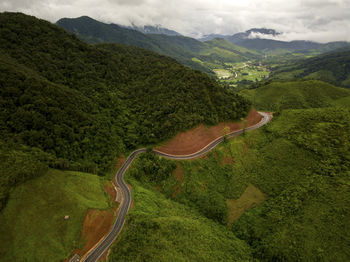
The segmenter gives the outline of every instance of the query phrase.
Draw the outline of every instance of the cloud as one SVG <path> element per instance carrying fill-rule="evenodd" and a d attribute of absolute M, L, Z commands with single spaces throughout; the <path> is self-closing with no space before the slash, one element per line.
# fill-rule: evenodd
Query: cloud
<path fill-rule="evenodd" d="M 349 29 L 350 21 L 350 0 L 306 0 L 296 1 L 274 0 L 191 0 L 169 0 L 165 1 L 159 0 L 78 0 L 0 0 L 0 11 L 18 11 L 33 15 L 54 22 L 63 17 L 75 17 L 86 15 L 101 21 L 126 25 L 133 23 L 137 25 L 151 25 L 158 24 L 186 35 L 194 37 L 212 33 L 223 34 L 232 34 L 252 28 L 262 27 L 271 28 L 284 33 L 280 38 L 287 40 L 303 39 L 324 42 L 340 40 L 350 41 L 350 33 Z"/>

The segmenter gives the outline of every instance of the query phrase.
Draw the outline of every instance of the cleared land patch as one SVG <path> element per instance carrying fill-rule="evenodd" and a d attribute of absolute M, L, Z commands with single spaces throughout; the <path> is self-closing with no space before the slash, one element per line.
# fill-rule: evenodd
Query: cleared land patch
<path fill-rule="evenodd" d="M 103 210 L 97 209 L 88 209 L 84 222 L 79 246 L 82 246 L 82 248 L 76 249 L 74 253 L 78 254 L 82 257 L 102 239 L 109 231 L 113 224 L 115 216 L 117 215 L 117 211 L 118 205 L 115 201 L 116 193 L 111 182 L 107 182 L 104 187 L 105 190 L 108 194 L 110 199 L 110 204 L 112 208 Z"/>
<path fill-rule="evenodd" d="M 228 224 L 230 225 L 242 215 L 245 211 L 254 207 L 262 203 L 266 200 L 266 195 L 253 185 L 252 184 L 248 184 L 248 186 L 244 192 L 240 197 L 240 198 L 236 200 L 234 199 L 227 199 L 226 202 L 228 209 Z"/>
<path fill-rule="evenodd" d="M 224 122 L 214 126 L 208 127 L 202 124 L 191 130 L 177 134 L 174 138 L 162 145 L 156 148 L 158 150 L 165 153 L 177 155 L 185 155 L 194 153 L 198 151 L 219 137 L 225 134 L 227 129 L 228 132 L 232 132 L 243 128 L 243 124 L 240 122 Z M 246 127 L 253 125 L 259 122 L 263 118 L 255 109 L 251 109 L 251 110 L 246 119 L 245 122 Z"/>
<path fill-rule="evenodd" d="M 232 74 L 229 70 L 223 69 L 215 69 L 212 71 L 214 71 L 219 79 L 224 79 L 228 78 L 232 76 Z"/>
<path fill-rule="evenodd" d="M 11 194 L 7 204 L 0 214 L 0 252 L 2 261 L 62 261 L 67 258 L 78 245 L 79 236 L 80 236 L 86 213 L 89 208 L 100 209 L 105 209 L 109 207 L 108 201 L 102 187 L 102 180 L 98 176 L 85 173 L 66 171 L 50 170 L 44 175 L 17 186 Z M 65 215 L 70 217 L 64 220 Z"/>

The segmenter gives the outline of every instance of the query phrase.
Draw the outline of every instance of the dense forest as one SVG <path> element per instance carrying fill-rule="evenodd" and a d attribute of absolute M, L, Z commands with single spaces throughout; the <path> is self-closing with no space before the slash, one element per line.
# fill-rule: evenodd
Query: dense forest
<path fill-rule="evenodd" d="M 108 171 L 117 156 L 140 145 L 153 144 L 173 136 L 178 132 L 195 126 L 200 123 L 211 125 L 221 121 L 238 119 L 246 115 L 250 107 L 249 102 L 238 95 L 226 90 L 204 74 L 185 67 L 174 60 L 137 47 L 130 47 L 120 44 L 105 44 L 90 46 L 51 23 L 18 13 L 1 13 L 0 18 L 0 83 L 1 87 L 0 108 L 0 133 L 2 141 L 8 146 L 1 148 L 2 159 L 12 159 L 14 150 L 20 152 L 35 150 L 45 166 L 67 169 L 79 170 L 102 174 Z M 17 177 L 30 177 L 30 174 L 9 174 L 2 176 L 2 200 L 10 185 L 23 180 Z M 23 161 L 32 161 L 23 156 Z M 5 160 L 2 165 L 7 165 Z"/>

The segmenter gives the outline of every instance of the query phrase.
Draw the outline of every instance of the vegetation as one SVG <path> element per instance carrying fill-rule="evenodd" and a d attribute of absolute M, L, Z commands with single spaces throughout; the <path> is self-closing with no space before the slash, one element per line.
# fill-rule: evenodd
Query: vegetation
<path fill-rule="evenodd" d="M 298 63 L 288 64 L 279 68 L 274 75 L 274 79 L 278 80 L 305 79 L 315 79 L 325 81 L 338 86 L 349 88 L 350 86 L 350 53 L 349 48 L 346 48 L 338 50 L 307 59 L 296 62 Z"/>
<path fill-rule="evenodd" d="M 200 70 L 210 75 L 214 75 L 212 69 L 221 67 L 226 62 L 235 62 L 244 61 L 248 59 L 261 57 L 257 52 L 241 47 L 235 45 L 223 39 L 214 39 L 204 43 L 189 37 L 179 36 L 172 36 L 161 34 L 143 34 L 137 31 L 121 27 L 114 24 L 106 24 L 85 16 L 72 19 L 67 18 L 61 19 L 56 24 L 64 28 L 69 32 L 76 34 L 80 38 L 89 43 L 120 43 L 143 48 L 165 55 L 175 58 L 178 61 L 194 69 Z"/>
<path fill-rule="evenodd" d="M 0 210 L 0 254 L 3 261 L 46 261 L 65 259 L 77 245 L 86 208 L 108 209 L 108 203 L 98 176 L 70 171 L 59 171 L 54 168 L 84 171 L 102 175 L 112 166 L 117 156 L 141 145 L 152 145 L 200 123 L 211 124 L 244 117 L 250 107 L 249 101 L 219 85 L 203 73 L 186 68 L 172 59 L 137 47 L 103 43 L 88 45 L 54 25 L 22 14 L 2 13 L 0 17 Z M 350 98 L 349 91 L 320 81 L 267 82 L 253 85 L 251 89 L 241 91 L 257 108 L 275 112 L 273 122 L 264 127 L 223 143 L 204 157 L 189 161 L 170 161 L 149 152 L 138 157 L 125 175 L 132 187 L 134 206 L 128 214 L 126 225 L 111 253 L 110 261 L 255 261 L 346 261 L 350 255 L 350 249 L 347 241 L 350 234 Z M 197 42 L 182 37 L 174 38 L 169 50 L 178 50 L 185 41 L 189 51 L 185 57 L 194 63 L 207 68 L 223 69 L 230 64 L 229 59 L 252 56 L 256 54 L 216 39 L 204 45 L 210 49 L 197 48 Z M 348 82 L 346 56 L 334 53 L 312 59 L 315 71 L 298 67 L 293 71 L 284 70 L 285 76 L 312 78 L 322 72 L 334 83 L 344 86 Z M 169 36 L 148 36 L 166 44 Z M 324 65 L 327 58 L 337 71 Z M 70 220 L 62 219 L 69 214 Z"/>
<path fill-rule="evenodd" d="M 0 133 L 3 143 L 10 145 L 8 151 L 19 152 L 25 147 L 45 154 L 43 162 L 45 166 L 103 174 L 107 172 L 118 155 L 139 145 L 152 144 L 174 136 L 179 131 L 191 128 L 200 123 L 212 124 L 231 119 L 238 119 L 246 114 L 250 107 L 249 103 L 241 97 L 228 91 L 202 73 L 186 68 L 172 59 L 135 47 L 129 47 L 119 44 L 102 44 L 94 47 L 84 43 L 55 25 L 23 14 L 3 13 L 0 16 L 0 94 Z M 4 171 L 5 175 L 4 182 L 1 186 L 1 202 L 5 199 L 11 186 L 22 180 Z M 41 173 L 25 170 L 23 177 L 28 178 Z M 38 163 L 38 170 L 42 169 Z"/>
<path fill-rule="evenodd" d="M 268 200 L 262 205 L 245 213 L 233 226 L 233 231 L 242 239 L 246 240 L 252 247 L 255 257 L 269 261 L 273 260 L 286 261 L 298 260 L 303 261 L 344 261 L 350 255 L 350 250 L 345 240 L 346 236 L 350 233 L 348 223 L 350 217 L 349 200 L 350 193 L 349 180 L 349 127 L 350 113 L 348 109 L 334 108 L 294 110 L 283 111 L 279 117 L 269 126 L 257 145 L 253 146 L 255 153 L 249 155 L 245 162 L 247 169 L 245 174 L 249 175 L 252 183 L 268 194 Z"/>
<path fill-rule="evenodd" d="M 343 261 L 350 255 L 350 250 L 345 240 L 350 233 L 347 222 L 350 218 L 350 182 L 349 178 L 350 166 L 350 113 L 347 108 L 328 108 L 293 110 L 283 110 L 271 124 L 261 130 L 257 130 L 224 143 L 206 157 L 190 161 L 170 161 L 151 154 L 140 156 L 133 165 L 126 176 L 130 183 L 137 186 L 134 193 L 135 207 L 131 214 L 138 213 L 138 219 L 148 222 L 151 216 L 157 217 L 157 226 L 152 227 L 147 224 L 134 221 L 134 215 L 130 215 L 129 221 L 131 228 L 126 229 L 114 249 L 115 256 L 128 253 L 128 258 L 140 258 L 143 253 L 141 249 L 136 248 L 137 244 L 131 244 L 136 238 L 135 232 L 143 227 L 142 234 L 149 237 L 143 243 L 151 241 L 152 245 L 146 248 L 153 248 L 152 237 L 166 241 L 170 238 L 182 239 L 183 232 L 179 233 L 179 227 L 169 229 L 169 218 L 162 220 L 164 212 L 173 212 L 157 204 L 153 204 L 154 208 L 145 207 L 145 193 L 138 198 L 139 190 L 152 192 L 158 200 L 166 198 L 174 207 L 176 202 L 201 214 L 218 224 L 227 225 L 230 209 L 236 209 L 233 199 L 238 199 L 246 189 L 253 188 L 255 194 L 262 194 L 262 201 L 267 198 L 265 202 L 251 209 L 245 208 L 243 215 L 232 223 L 232 231 L 249 245 L 255 259 L 267 261 L 292 261 L 296 259 L 301 261 L 328 260 Z M 174 250 L 181 250 L 184 240 L 172 244 Z M 161 248 L 153 249 L 157 258 L 161 254 L 166 257 Z M 245 200 L 254 203 L 247 193 Z M 170 232 L 163 233 L 166 227 Z"/>
<path fill-rule="evenodd" d="M 68 257 L 77 246 L 86 213 L 88 208 L 105 209 L 109 207 L 109 203 L 108 198 L 102 187 L 102 182 L 99 176 L 83 173 L 53 170 L 52 169 L 40 177 L 30 180 L 18 186 L 11 192 L 7 206 L 0 212 L 0 256 L 2 261 L 62 261 Z M 66 215 L 70 215 L 68 220 L 63 219 Z"/>
<path fill-rule="evenodd" d="M 114 262 L 119 261 L 249 261 L 252 259 L 249 247 L 245 242 L 237 239 L 233 233 L 229 231 L 223 226 L 203 217 L 197 212 L 184 205 L 175 202 L 165 197 L 154 189 L 149 188 L 147 183 L 141 183 L 133 179 L 127 174 L 128 180 L 133 185 L 132 195 L 136 206 L 129 211 L 127 223 L 122 232 L 117 243 L 112 247 L 112 251 L 109 260 Z M 136 161 L 141 164 L 140 158 Z M 141 160 L 145 160 L 143 156 Z"/>
<path fill-rule="evenodd" d="M 221 77 L 221 83 L 232 88 L 233 87 L 236 91 L 240 89 L 244 89 L 249 87 L 253 84 L 259 82 L 268 78 L 269 76 L 269 69 L 264 65 L 259 62 L 246 61 L 248 62 L 229 63 L 225 63 L 225 70 L 231 74 L 227 77 Z"/>
<path fill-rule="evenodd" d="M 321 81 L 310 80 L 308 81 L 275 82 L 268 83 L 256 87 L 256 88 L 248 90 L 242 90 L 240 93 L 252 101 L 254 105 L 257 109 L 277 112 L 286 109 L 318 108 L 323 107 L 327 107 L 337 105 L 348 105 L 345 98 L 350 96 L 349 90 L 343 89 Z"/>

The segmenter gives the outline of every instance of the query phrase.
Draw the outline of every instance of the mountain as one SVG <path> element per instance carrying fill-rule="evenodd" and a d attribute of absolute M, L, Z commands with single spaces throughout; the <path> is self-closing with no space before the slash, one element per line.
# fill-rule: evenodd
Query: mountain
<path fill-rule="evenodd" d="M 135 30 L 120 27 L 114 24 L 106 24 L 85 16 L 73 19 L 64 18 L 59 20 L 56 24 L 62 27 L 68 31 L 74 33 L 80 38 L 89 43 L 99 43 L 103 42 L 112 43 L 121 43 L 148 49 L 157 53 L 173 57 L 180 62 L 194 69 L 200 70 L 209 74 L 214 74 L 211 70 L 212 64 L 227 62 L 233 62 L 244 61 L 252 57 L 252 54 L 257 57 L 259 56 L 257 52 L 244 49 L 244 52 L 235 52 L 241 48 L 227 42 L 226 46 L 231 45 L 230 50 L 217 46 L 213 46 L 212 43 L 203 43 L 195 39 L 178 35 L 172 36 L 161 34 L 144 34 Z"/>
<path fill-rule="evenodd" d="M 222 38 L 227 40 L 233 43 L 238 42 L 245 39 L 258 38 L 268 38 L 275 37 L 281 34 L 273 29 L 259 28 L 253 28 L 244 32 L 237 33 L 233 35 L 212 34 L 206 35 L 198 40 L 202 41 L 205 42 L 205 41 L 209 41 L 215 38 Z"/>
<path fill-rule="evenodd" d="M 278 40 L 278 36 L 283 34 L 273 29 L 259 28 L 254 28 L 244 32 L 233 34 L 235 35 L 208 35 L 200 39 L 202 41 L 207 41 L 217 37 L 225 39 L 230 42 L 236 45 L 241 46 L 253 50 L 261 52 L 293 52 L 322 53 L 340 48 L 349 47 L 350 43 L 348 42 L 342 42 L 342 41 L 323 44 L 311 41 L 300 40 L 290 41 L 284 41 Z"/>
<path fill-rule="evenodd" d="M 304 79 L 316 79 L 328 82 L 338 86 L 350 88 L 350 48 L 345 48 L 306 59 L 283 66 L 276 70 L 274 74 L 273 78 L 277 80 L 287 80 L 303 78 Z M 330 45 L 325 45 L 324 47 L 327 51 Z M 336 42 L 333 44 L 336 45 Z"/>
<path fill-rule="evenodd" d="M 214 34 L 207 34 L 209 35 L 205 35 L 197 40 L 204 42 L 212 40 L 216 38 L 222 39 L 226 39 L 230 37 L 230 35 Z"/>
<path fill-rule="evenodd" d="M 160 25 L 153 26 L 149 25 L 139 26 L 133 25 L 131 26 L 126 26 L 126 28 L 133 29 L 141 32 L 145 34 L 162 34 L 172 36 L 181 36 L 181 34 L 173 30 L 168 29 L 160 26 Z"/>
<path fill-rule="evenodd" d="M 200 123 L 213 124 L 219 122 L 242 117 L 249 111 L 250 103 L 236 94 L 230 92 L 202 73 L 183 66 L 171 58 L 163 56 L 144 49 L 117 44 L 88 45 L 56 25 L 19 13 L 1 13 L 0 18 L 0 109 L 0 124 L 1 146 L 1 164 L 11 168 L 7 161 L 15 150 L 24 159 L 28 159 L 27 155 L 38 160 L 28 162 L 56 168 L 84 171 L 105 175 L 113 165 L 116 157 L 137 146 L 157 143 L 173 136 L 180 131 L 191 128 Z M 9 189 L 14 185 L 43 172 L 35 172 L 35 166 L 29 170 L 16 169 L 11 172 L 4 172 L 0 189 L 1 200 L 5 200 Z M 0 170 L 6 170 L 1 165 Z"/>

